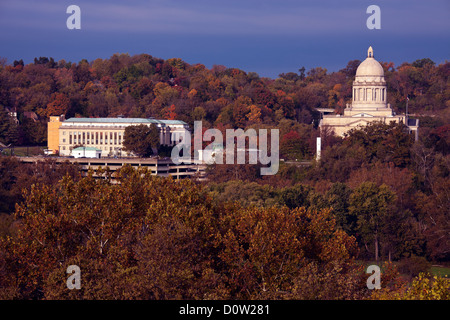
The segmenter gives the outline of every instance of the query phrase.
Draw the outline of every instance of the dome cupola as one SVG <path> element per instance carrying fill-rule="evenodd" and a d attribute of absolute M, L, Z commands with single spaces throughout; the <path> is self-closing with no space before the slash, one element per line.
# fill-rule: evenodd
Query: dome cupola
<path fill-rule="evenodd" d="M 367 57 L 357 68 L 355 81 L 360 82 L 371 82 L 375 81 L 384 82 L 384 72 L 383 68 L 380 63 L 376 60 L 374 58 L 373 50 L 371 45 L 368 50 Z"/>

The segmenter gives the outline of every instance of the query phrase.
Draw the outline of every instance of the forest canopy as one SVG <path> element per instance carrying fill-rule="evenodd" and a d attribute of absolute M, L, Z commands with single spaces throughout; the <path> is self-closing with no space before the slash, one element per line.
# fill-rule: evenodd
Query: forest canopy
<path fill-rule="evenodd" d="M 146 54 L 133 55 L 115 54 L 108 59 L 96 59 L 90 62 L 84 59 L 79 62 L 56 61 L 50 57 L 35 58 L 33 63 L 24 65 L 23 60 L 16 60 L 11 64 L 7 64 L 4 58 L 0 64 L 0 118 L 5 119 L 5 111 L 17 113 L 18 125 L 8 124 L 3 121 L 0 130 L 0 142 L 18 145 L 46 144 L 46 127 L 49 115 L 63 115 L 67 117 L 150 117 L 183 120 L 192 126 L 194 120 L 202 120 L 204 128 L 241 128 L 265 126 L 279 127 L 291 121 L 316 128 L 319 118 L 316 108 L 331 108 L 340 113 L 347 103 L 351 103 L 351 87 L 359 60 L 352 60 L 342 69 L 336 72 L 328 72 L 325 68 L 317 67 L 307 71 L 302 67 L 298 71 L 279 75 L 277 79 L 264 78 L 253 72 L 246 72 L 240 69 L 216 65 L 209 69 L 201 64 L 190 64 L 178 58 L 162 59 Z M 437 128 L 447 123 L 450 118 L 448 81 L 450 66 L 448 62 L 438 65 L 428 58 L 396 66 L 391 62 L 382 62 L 388 89 L 388 101 L 397 113 L 405 112 L 407 97 L 409 97 L 409 113 L 419 117 L 432 117 L 424 119 L 427 127 Z M 286 144 L 293 135 L 290 131 L 284 132 Z M 299 155 L 306 153 L 305 148 Z"/>
<path fill-rule="evenodd" d="M 209 69 L 200 64 L 189 64 L 177 58 L 164 60 L 147 55 L 116 54 L 109 58 L 75 63 L 41 57 L 26 65 L 21 60 L 8 64 L 0 58 L 0 142 L 5 145 L 46 145 L 48 116 L 63 114 L 67 117 L 150 117 L 182 120 L 191 125 L 200 119 L 206 128 L 278 128 L 280 135 L 280 168 L 275 176 L 261 176 L 257 165 L 212 165 L 208 167 L 206 181 L 175 181 L 124 168 L 119 174 L 124 183 L 112 184 L 106 171 L 103 178 L 82 177 L 78 167 L 69 163 L 58 165 L 50 158 L 31 164 L 23 164 L 15 157 L 0 154 L 0 297 L 35 299 L 53 298 L 94 299 L 340 299 L 389 298 L 410 299 L 448 297 L 448 280 L 426 278 L 418 273 L 430 270 L 431 262 L 448 265 L 450 258 L 450 154 L 450 63 L 436 64 L 427 58 L 395 66 L 390 62 L 382 62 L 388 89 L 387 99 L 396 113 L 404 113 L 408 96 L 409 115 L 420 120 L 419 139 L 415 142 L 403 124 L 373 124 L 349 132 L 344 138 L 322 133 L 322 156 L 317 161 L 314 157 L 320 106 L 341 112 L 351 100 L 352 81 L 360 61 L 352 60 L 343 69 L 331 73 L 321 67 L 282 74 L 276 79 L 263 78 L 254 73 L 216 65 Z M 360 261 L 388 261 L 383 268 L 383 290 L 372 296 L 365 286 L 366 277 Z M 153 153 L 147 146 L 156 144 L 152 130 L 141 133 L 130 132 L 130 149 L 144 156 Z M 82 291 L 68 291 L 65 286 L 67 264 L 80 264 L 86 277 Z M 409 286 L 399 274 L 416 277 Z M 140 146 L 137 136 L 146 136 L 150 142 Z M 300 160 L 308 160 L 309 166 L 302 166 Z"/>

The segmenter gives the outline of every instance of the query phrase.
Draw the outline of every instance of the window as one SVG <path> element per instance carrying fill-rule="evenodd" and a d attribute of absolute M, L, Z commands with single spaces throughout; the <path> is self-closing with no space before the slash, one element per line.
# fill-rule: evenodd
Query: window
<path fill-rule="evenodd" d="M 62 142 L 65 143 L 66 141 L 66 139 L 62 139 Z"/>

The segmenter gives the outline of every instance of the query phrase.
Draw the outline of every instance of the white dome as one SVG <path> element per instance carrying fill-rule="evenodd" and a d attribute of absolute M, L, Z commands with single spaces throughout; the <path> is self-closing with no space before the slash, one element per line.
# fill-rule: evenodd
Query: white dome
<path fill-rule="evenodd" d="M 358 67 L 356 71 L 356 75 L 355 80 L 357 82 L 370 82 L 374 81 L 379 82 L 384 82 L 384 69 L 378 61 L 374 59 L 373 51 L 372 47 L 369 47 L 367 57 Z"/>
<path fill-rule="evenodd" d="M 377 61 L 372 57 L 368 57 L 361 63 L 357 69 L 356 74 L 356 76 L 361 76 L 380 77 L 384 77 L 384 72 L 383 68 L 379 62 Z"/>

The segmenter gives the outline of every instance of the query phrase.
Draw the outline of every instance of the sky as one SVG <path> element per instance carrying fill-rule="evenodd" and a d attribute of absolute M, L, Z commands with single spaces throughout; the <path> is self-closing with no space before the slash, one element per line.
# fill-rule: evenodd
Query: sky
<path fill-rule="evenodd" d="M 145 53 L 162 59 L 179 58 L 191 64 L 201 63 L 210 69 L 214 64 L 256 73 L 263 77 L 277 78 L 280 73 L 297 72 L 303 65 L 307 70 L 320 66 L 331 72 L 345 68 L 348 62 L 355 59 L 364 60 L 369 46 L 373 46 L 375 58 L 380 61 L 393 62 L 397 66 L 405 62 L 412 62 L 418 59 L 429 58 L 438 64 L 450 59 L 450 0 L 440 0 L 250 0 L 84 0 L 0 0 L 0 57 L 6 58 L 9 64 L 21 59 L 26 63 L 31 63 L 35 57 L 52 57 L 57 61 L 62 60 L 78 62 L 84 59 L 92 61 L 98 58 L 107 59 L 116 53 L 127 53 L 131 55 Z M 77 5 L 81 11 L 81 29 L 68 29 L 66 23 L 71 14 L 66 12 L 69 5 Z M 373 14 L 365 12 L 370 5 L 377 5 L 380 9 L 381 29 L 368 29 L 366 22 Z"/>

